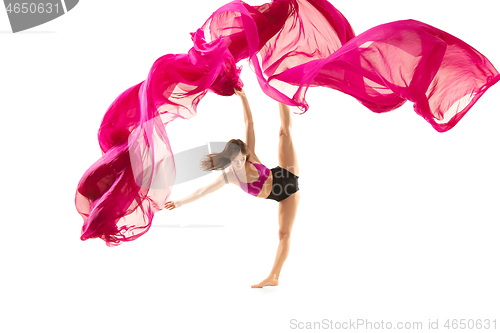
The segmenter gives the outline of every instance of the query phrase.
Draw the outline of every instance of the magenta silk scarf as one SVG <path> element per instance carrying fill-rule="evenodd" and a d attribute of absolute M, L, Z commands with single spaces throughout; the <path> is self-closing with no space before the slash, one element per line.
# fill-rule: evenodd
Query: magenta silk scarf
<path fill-rule="evenodd" d="M 372 111 L 380 113 L 396 109 L 408 100 L 414 104 L 414 110 L 441 133 L 453 128 L 488 88 L 500 80 L 500 75 L 486 57 L 461 40 L 443 31 L 421 22 L 413 20 L 397 21 L 377 26 L 357 36 L 344 16 L 326 0 L 278 0 L 259 6 L 251 6 L 237 0 L 224 5 L 212 14 L 201 28 L 191 34 L 194 45 L 186 54 L 166 54 L 155 60 L 146 80 L 131 87 L 118 96 L 105 113 L 98 134 L 102 155 L 84 174 L 77 187 L 75 205 L 84 220 L 80 239 L 102 238 L 109 247 L 136 239 L 149 230 L 154 214 L 163 208 L 170 194 L 176 175 L 175 163 L 165 127 L 171 121 L 179 117 L 188 119 L 196 115 L 197 104 L 209 90 L 224 96 L 233 95 L 233 88 L 243 87 L 236 63 L 247 58 L 263 92 L 275 100 L 298 108 L 304 113 L 309 109 L 305 97 L 308 88 L 316 86 L 328 87 L 350 95 Z"/>

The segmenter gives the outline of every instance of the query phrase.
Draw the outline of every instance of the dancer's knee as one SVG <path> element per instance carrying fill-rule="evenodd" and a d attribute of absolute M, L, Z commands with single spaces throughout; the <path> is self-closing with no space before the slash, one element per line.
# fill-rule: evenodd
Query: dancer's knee
<path fill-rule="evenodd" d="M 279 230 L 279 240 L 281 241 L 285 241 L 290 239 L 290 233 L 291 235 L 290 231 L 286 230 Z"/>
<path fill-rule="evenodd" d="M 283 136 L 283 135 L 291 137 L 291 125 L 289 126 L 282 126 L 280 127 L 279 136 Z"/>

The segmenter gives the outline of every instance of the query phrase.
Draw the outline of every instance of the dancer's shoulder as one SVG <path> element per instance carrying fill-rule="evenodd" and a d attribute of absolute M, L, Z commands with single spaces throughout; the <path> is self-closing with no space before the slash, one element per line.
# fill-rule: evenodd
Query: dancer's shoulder
<path fill-rule="evenodd" d="M 231 165 L 225 169 L 223 171 L 226 175 L 228 182 L 233 184 L 237 184 L 237 181 L 235 177 L 234 171 Z"/>

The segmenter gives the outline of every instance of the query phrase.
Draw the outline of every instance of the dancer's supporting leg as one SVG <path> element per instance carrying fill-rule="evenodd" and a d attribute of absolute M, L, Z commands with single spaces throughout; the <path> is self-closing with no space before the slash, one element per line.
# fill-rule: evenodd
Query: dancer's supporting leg
<path fill-rule="evenodd" d="M 288 255 L 290 246 L 290 240 L 293 223 L 295 219 L 301 191 L 297 191 L 289 197 L 279 202 L 278 214 L 279 222 L 279 244 L 275 261 L 270 274 L 267 278 L 258 284 L 251 287 L 258 288 L 265 286 L 274 286 L 278 285 L 279 276 L 284 263 Z M 289 106 L 280 103 L 280 109 L 281 125 L 279 133 L 279 150 L 278 154 L 279 162 L 279 166 L 299 176 L 299 170 L 296 153 L 293 144 L 291 133 L 291 126 L 292 128 Z"/>

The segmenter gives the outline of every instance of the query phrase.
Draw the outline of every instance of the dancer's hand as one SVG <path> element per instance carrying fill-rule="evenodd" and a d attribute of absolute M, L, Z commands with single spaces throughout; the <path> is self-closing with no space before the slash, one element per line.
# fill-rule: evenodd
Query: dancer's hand
<path fill-rule="evenodd" d="M 181 205 L 180 201 L 170 201 L 165 204 L 165 208 L 169 210 L 173 210 L 172 209 L 181 207 Z"/>
<path fill-rule="evenodd" d="M 243 89 L 239 90 L 238 90 L 235 88 L 233 88 L 233 89 L 235 93 L 235 95 L 239 96 L 241 98 L 246 98 L 246 97 L 245 93 Z"/>

